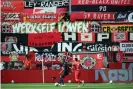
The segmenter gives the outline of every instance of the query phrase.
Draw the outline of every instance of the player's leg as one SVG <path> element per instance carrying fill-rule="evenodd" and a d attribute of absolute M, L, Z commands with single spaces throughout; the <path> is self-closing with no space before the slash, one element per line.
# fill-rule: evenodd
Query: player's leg
<path fill-rule="evenodd" d="M 78 86 L 80 86 L 80 82 L 81 84 L 82 80 L 80 80 L 80 72 L 78 71 L 76 72 L 75 73 L 75 79 L 78 84 Z"/>
<path fill-rule="evenodd" d="M 60 75 L 59 84 L 65 85 L 64 84 L 64 83 L 63 79 L 66 75 L 64 73 Z"/>

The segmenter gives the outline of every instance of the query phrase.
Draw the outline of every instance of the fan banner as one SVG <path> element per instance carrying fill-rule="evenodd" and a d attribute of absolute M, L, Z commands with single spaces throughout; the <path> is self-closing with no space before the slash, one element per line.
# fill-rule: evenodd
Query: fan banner
<path fill-rule="evenodd" d="M 24 6 L 24 1 L 22 0 L 1 0 L 1 12 L 13 12 L 11 13 L 18 12 L 23 12 Z"/>
<path fill-rule="evenodd" d="M 69 4 L 69 0 L 54 0 L 50 1 L 52 0 L 40 1 L 36 0 L 32 1 L 27 1 L 25 0 L 24 3 L 25 3 L 24 8 L 24 13 L 31 14 L 44 14 L 44 15 L 48 13 L 48 14 L 51 13 L 49 14 L 53 13 L 51 14 L 57 14 L 58 12 L 58 18 L 59 16 L 58 20 L 60 20 L 64 17 L 66 12 L 68 9 Z"/>
<path fill-rule="evenodd" d="M 133 6 L 133 1 L 131 0 L 71 0 L 71 4 L 74 5 L 111 5 L 124 6 Z"/>
<path fill-rule="evenodd" d="M 51 46 L 57 42 L 61 42 L 61 33 L 57 32 L 59 33 L 50 32 L 48 33 L 43 33 L 31 34 L 33 33 L 28 34 L 28 46 L 37 47 L 50 46 Z"/>
<path fill-rule="evenodd" d="M 127 21 L 128 19 L 129 22 L 133 21 L 132 15 L 133 17 L 133 12 L 116 12 L 115 15 L 115 20 L 118 21 Z"/>
<path fill-rule="evenodd" d="M 116 59 L 118 63 L 122 63 L 124 59 L 124 52 L 122 51 L 118 51 L 116 54 Z"/>
<path fill-rule="evenodd" d="M 118 32 L 120 33 L 116 32 L 114 33 L 112 33 L 112 42 L 121 42 L 128 41 L 128 32 Z"/>
<path fill-rule="evenodd" d="M 131 23 L 132 24 L 125 23 L 121 23 L 119 24 L 102 24 L 103 33 L 104 32 L 108 33 L 121 32 L 133 32 L 133 24 Z"/>
<path fill-rule="evenodd" d="M 121 43 L 120 44 L 120 51 L 122 51 L 126 53 L 133 53 L 133 42 L 123 42 Z"/>
<path fill-rule="evenodd" d="M 25 23 L 26 22 L 57 22 L 58 20 L 58 14 L 25 14 L 23 19 Z"/>
<path fill-rule="evenodd" d="M 87 12 L 120 12 L 133 11 L 133 6 L 122 6 L 108 5 L 103 5 L 105 6 L 99 5 L 72 5 L 71 8 L 72 12 L 77 12 L 78 10 L 78 12 L 82 11 Z M 87 8 L 92 8 L 90 9 Z"/>
<path fill-rule="evenodd" d="M 85 12 L 81 11 L 77 12 L 79 11 L 75 11 L 70 14 L 70 19 L 71 21 L 82 20 L 114 20 L 114 17 L 115 13 L 113 12 Z"/>
<path fill-rule="evenodd" d="M 104 68 L 104 64 L 103 60 L 104 62 L 103 53 L 76 53 L 72 54 L 73 60 L 75 59 L 73 58 L 79 58 L 77 59 L 81 61 L 80 62 L 83 68 L 86 69 L 99 69 Z"/>
<path fill-rule="evenodd" d="M 22 12 L 2 12 L 1 15 L 2 13 L 1 17 L 1 21 L 4 22 L 22 22 L 23 20 L 23 16 Z"/>

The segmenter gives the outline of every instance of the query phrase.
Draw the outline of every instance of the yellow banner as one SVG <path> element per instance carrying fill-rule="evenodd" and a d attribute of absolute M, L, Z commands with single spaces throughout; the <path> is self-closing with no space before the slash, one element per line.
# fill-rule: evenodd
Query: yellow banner
<path fill-rule="evenodd" d="M 133 24 L 102 24 L 102 31 L 105 32 L 109 33 L 112 32 L 133 32 Z"/>

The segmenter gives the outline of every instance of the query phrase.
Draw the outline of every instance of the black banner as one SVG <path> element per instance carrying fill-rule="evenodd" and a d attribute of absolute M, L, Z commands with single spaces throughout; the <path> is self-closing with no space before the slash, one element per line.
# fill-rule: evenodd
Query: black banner
<path fill-rule="evenodd" d="M 1 41 L 1 42 L 14 43 L 25 45 L 29 44 L 28 43 L 28 35 L 26 34 L 12 33 L 1 33 L 1 38 L 2 36 Z"/>
<path fill-rule="evenodd" d="M 56 8 L 68 7 L 69 3 L 69 0 L 33 0 L 35 1 L 29 0 L 25 0 L 24 4 L 24 8 L 28 8 L 41 7 L 58 7 Z"/>
<path fill-rule="evenodd" d="M 133 6 L 120 6 L 106 5 L 72 5 L 71 8 L 72 11 L 77 11 L 77 12 L 81 11 L 90 12 L 120 12 L 133 11 Z M 89 8 L 90 8 L 90 9 L 89 10 Z"/>
<path fill-rule="evenodd" d="M 92 43 L 86 43 L 86 50 L 89 52 L 101 52 L 114 51 L 118 51 L 119 49 L 119 43 L 109 43 L 103 42 L 105 43 L 94 43 L 96 44 Z"/>
<path fill-rule="evenodd" d="M 119 12 L 115 13 L 115 20 L 121 21 L 128 20 L 129 14 L 131 14 L 131 12 Z"/>

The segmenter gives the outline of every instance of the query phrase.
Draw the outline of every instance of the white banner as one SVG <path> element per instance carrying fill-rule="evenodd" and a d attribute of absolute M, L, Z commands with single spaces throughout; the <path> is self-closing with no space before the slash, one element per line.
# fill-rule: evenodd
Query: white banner
<path fill-rule="evenodd" d="M 126 53 L 133 53 L 133 42 L 128 42 L 130 43 L 120 43 L 120 51 L 124 51 Z"/>

